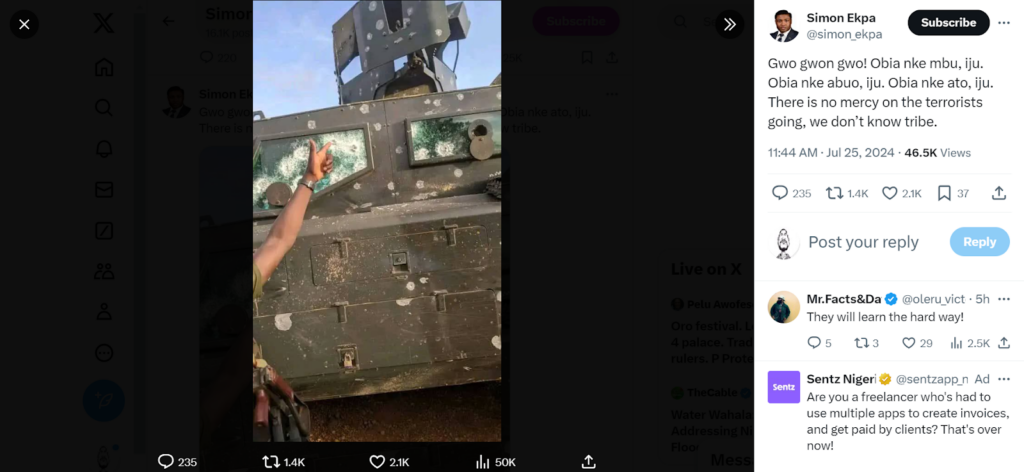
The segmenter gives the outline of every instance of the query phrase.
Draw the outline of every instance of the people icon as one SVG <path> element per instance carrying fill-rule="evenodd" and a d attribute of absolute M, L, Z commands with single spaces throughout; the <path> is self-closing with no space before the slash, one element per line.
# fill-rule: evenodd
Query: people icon
<path fill-rule="evenodd" d="M 114 280 L 115 277 L 112 271 L 112 264 L 97 264 L 97 270 L 94 275 L 94 280 Z"/>
<path fill-rule="evenodd" d="M 96 320 L 112 320 L 112 314 L 107 310 L 108 306 L 105 302 L 100 305 L 101 311 L 97 315 Z"/>

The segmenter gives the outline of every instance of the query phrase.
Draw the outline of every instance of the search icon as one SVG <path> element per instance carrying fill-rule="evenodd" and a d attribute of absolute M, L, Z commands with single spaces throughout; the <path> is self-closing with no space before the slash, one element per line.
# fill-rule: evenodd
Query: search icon
<path fill-rule="evenodd" d="M 686 20 L 685 16 L 679 15 L 677 15 L 674 19 L 674 23 L 677 27 L 678 26 L 686 27 Z"/>
<path fill-rule="evenodd" d="M 161 454 L 158 458 L 158 464 L 166 469 L 174 465 L 174 457 L 169 454 Z M 164 460 L 165 456 L 167 459 L 166 464 Z"/>
<path fill-rule="evenodd" d="M 808 338 L 808 344 L 813 348 L 811 349 L 816 348 L 820 346 L 821 342 L 820 338 L 816 336 L 812 336 Z"/>
<path fill-rule="evenodd" d="M 96 102 L 95 106 L 95 110 L 100 114 L 104 114 L 112 116 L 110 103 L 105 99 L 101 99 Z"/>

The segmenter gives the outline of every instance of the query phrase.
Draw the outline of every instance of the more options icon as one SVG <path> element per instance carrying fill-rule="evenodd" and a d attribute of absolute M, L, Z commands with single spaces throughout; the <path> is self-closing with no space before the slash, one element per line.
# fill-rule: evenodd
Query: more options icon
<path fill-rule="evenodd" d="M 106 362 L 110 361 L 113 357 L 113 349 L 110 345 L 106 344 L 100 344 L 95 350 L 95 357 L 101 362 Z"/>

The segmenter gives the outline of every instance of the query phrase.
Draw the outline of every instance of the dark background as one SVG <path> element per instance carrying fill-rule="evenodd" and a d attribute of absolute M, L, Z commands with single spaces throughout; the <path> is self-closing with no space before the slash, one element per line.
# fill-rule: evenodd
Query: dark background
<path fill-rule="evenodd" d="M 519 28 L 530 28 L 536 7 L 525 2 L 506 2 L 503 12 L 508 38 L 502 54 L 521 53 L 523 61 L 504 65 L 505 107 L 584 107 L 594 115 L 588 120 L 537 121 L 542 133 L 509 135 L 508 153 L 515 167 L 516 198 L 505 200 L 505 211 L 516 210 L 505 252 L 513 252 L 511 270 L 517 291 L 506 290 L 507 299 L 515 300 L 511 395 L 511 452 L 523 465 L 577 469 L 587 454 L 607 470 L 709 470 L 711 452 L 751 460 L 753 436 L 743 436 L 696 456 L 671 454 L 662 400 L 668 398 L 669 387 L 659 382 L 669 372 L 685 385 L 709 388 L 753 380 L 753 364 L 728 365 L 712 371 L 670 368 L 664 355 L 672 298 L 694 299 L 710 293 L 729 293 L 719 298 L 749 300 L 752 289 L 753 137 L 750 125 L 753 108 L 753 48 L 750 25 L 737 39 L 723 39 L 711 26 L 725 7 L 714 5 L 572 2 L 581 5 L 608 5 L 622 21 L 613 36 L 538 37 L 514 32 Z M 743 275 L 726 279 L 686 278 L 672 275 L 672 264 L 697 259 L 703 264 L 743 263 Z M 752 400 L 737 398 L 721 408 L 753 411 Z M 741 2 L 730 5 L 749 21 L 754 3 Z M 593 50 L 596 65 L 581 65 L 581 51 Z M 676 25 L 676 16 L 686 16 L 686 29 Z M 609 53 L 614 53 L 619 64 L 607 64 Z M 532 120 L 508 118 L 507 125 Z"/>
<path fill-rule="evenodd" d="M 711 25 L 725 7 L 606 3 L 621 21 L 611 36 L 540 36 L 532 33 L 539 1 L 503 3 L 503 93 L 506 107 L 586 109 L 590 118 L 566 120 L 505 117 L 505 126 L 535 123 L 539 132 L 511 133 L 505 141 L 503 335 L 506 398 L 501 449 L 489 454 L 516 457 L 517 470 L 575 469 L 590 454 L 602 470 L 675 470 L 686 464 L 710 469 L 710 451 L 688 456 L 668 454 L 661 400 L 666 360 L 660 350 L 673 297 L 690 298 L 725 288 L 746 301 L 752 292 L 752 159 L 753 65 L 752 26 L 733 40 L 718 36 Z M 117 443 L 117 431 L 82 414 L 82 391 L 91 379 L 114 376 L 111 363 L 96 363 L 92 351 L 99 339 L 113 338 L 80 328 L 79 317 L 91 317 L 99 298 L 91 277 L 95 263 L 108 259 L 125 268 L 114 298 L 136 321 L 116 359 L 133 361 L 116 382 L 136 386 L 126 407 L 135 453 L 147 456 L 140 470 L 162 470 L 154 464 L 157 454 L 198 455 L 198 343 L 194 313 L 200 304 L 199 199 L 234 202 L 244 211 L 249 177 L 231 157 L 203 161 L 191 143 L 155 140 L 144 117 L 117 122 L 118 129 L 95 129 L 93 71 L 69 72 L 64 60 L 120 45 L 127 56 L 118 70 L 140 87 L 148 78 L 138 67 L 167 58 L 147 54 L 147 43 L 125 26 L 123 35 L 96 41 L 94 12 L 87 4 L 68 9 L 45 3 L 31 7 L 42 23 L 38 36 L 22 41 L 9 32 L 1 35 L 11 94 L 7 111 L 11 148 L 6 171 L 8 266 L 13 269 L 7 295 L 10 373 L 31 407 L 11 409 L 23 454 L 45 468 L 94 468 L 97 445 Z M 134 138 L 107 173 L 125 182 L 117 211 L 103 213 L 89 202 L 96 166 L 95 139 L 114 133 Z M 724 265 L 743 261 L 743 276 L 721 279 L 685 279 L 672 275 L 672 265 L 695 254 Z M 468 471 L 477 452 L 460 446 L 415 447 L 420 463 Z M 132 5 L 120 6 L 111 23 L 154 29 L 166 14 L 159 6 L 147 6 L 144 16 L 132 17 Z M 404 446 L 314 444 L 317 455 L 365 456 L 382 449 L 401 456 Z M 699 372 L 701 386 L 752 380 L 752 363 L 719 368 L 717 377 Z M 92 233 L 95 220 L 115 217 L 121 243 L 98 247 Z M 732 439 L 727 454 L 752 469 L 753 437 Z M 223 225 L 219 237 L 247 242 L 249 224 Z M 752 1 L 729 6 L 750 21 Z M 138 104 L 118 104 L 113 112 L 130 117 Z M 234 74 L 251 77 L 251 61 L 242 60 Z M 594 68 L 579 63 L 584 50 L 594 51 Z M 750 401 L 736 398 L 731 408 L 754 410 Z M 285 444 L 284 454 L 303 455 L 309 450 Z M 240 134 L 232 147 L 245 148 L 252 138 Z M 243 254 L 224 265 L 246 269 Z M 682 31 L 673 20 L 681 14 L 688 19 Z"/>

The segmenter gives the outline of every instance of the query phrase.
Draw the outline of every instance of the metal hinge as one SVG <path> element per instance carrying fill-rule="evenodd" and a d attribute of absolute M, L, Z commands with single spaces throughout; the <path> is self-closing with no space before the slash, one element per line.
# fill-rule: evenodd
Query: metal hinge
<path fill-rule="evenodd" d="M 451 225 L 445 224 L 443 227 L 446 232 L 447 242 L 449 247 L 456 246 L 457 241 L 456 240 L 456 230 L 458 227 L 458 225 Z"/>
<path fill-rule="evenodd" d="M 440 290 L 432 293 L 435 299 L 436 311 L 440 313 L 446 312 L 446 295 L 448 294 L 447 290 Z"/>
<path fill-rule="evenodd" d="M 349 302 L 345 301 L 340 302 L 335 302 L 330 306 L 337 308 L 338 314 L 338 323 L 347 323 L 347 307 L 349 306 Z"/>

